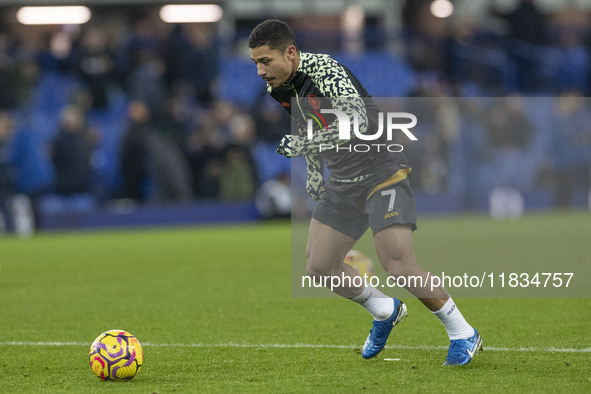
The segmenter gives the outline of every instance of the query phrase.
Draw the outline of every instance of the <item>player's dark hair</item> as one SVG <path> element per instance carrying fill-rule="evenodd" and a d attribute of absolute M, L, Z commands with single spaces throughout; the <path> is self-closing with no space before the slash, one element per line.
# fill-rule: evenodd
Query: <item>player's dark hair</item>
<path fill-rule="evenodd" d="M 272 19 L 262 22 L 254 28 L 249 37 L 249 48 L 256 48 L 267 45 L 272 49 L 283 51 L 290 45 L 295 45 L 295 40 L 293 32 L 285 22 L 275 19 Z"/>

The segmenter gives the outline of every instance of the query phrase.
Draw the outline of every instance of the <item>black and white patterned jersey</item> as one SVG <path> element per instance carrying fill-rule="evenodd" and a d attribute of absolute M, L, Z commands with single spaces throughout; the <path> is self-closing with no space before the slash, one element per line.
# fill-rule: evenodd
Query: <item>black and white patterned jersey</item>
<path fill-rule="evenodd" d="M 324 116 L 328 123 L 326 128 L 317 127 L 314 131 L 313 138 L 309 139 L 305 131 L 306 109 L 301 107 L 318 105 L 318 99 L 329 98 L 339 100 L 339 108 L 350 115 L 356 113 L 359 117 L 359 130 L 363 133 L 374 134 L 376 116 L 368 116 L 373 111 L 378 111 L 369 94 L 351 71 L 327 54 L 316 54 L 300 52 L 300 63 L 294 76 L 282 86 L 275 88 L 268 87 L 268 91 L 290 114 L 297 125 L 298 132 L 293 132 L 292 149 L 292 156 L 306 156 L 308 163 L 308 178 L 321 176 L 321 159 L 324 160 L 332 178 L 347 181 L 351 181 L 379 173 L 388 174 L 396 164 L 406 164 L 406 158 L 402 152 L 384 154 L 384 149 L 371 149 L 367 152 L 347 151 L 347 144 L 354 145 L 364 144 L 368 146 L 375 144 L 387 144 L 385 132 L 380 140 L 373 141 L 369 144 L 355 137 L 348 141 L 339 140 L 338 126 L 334 116 Z M 338 149 L 320 151 L 320 144 L 338 146 Z M 316 186 L 318 179 L 309 179 L 312 183 L 308 188 Z"/>

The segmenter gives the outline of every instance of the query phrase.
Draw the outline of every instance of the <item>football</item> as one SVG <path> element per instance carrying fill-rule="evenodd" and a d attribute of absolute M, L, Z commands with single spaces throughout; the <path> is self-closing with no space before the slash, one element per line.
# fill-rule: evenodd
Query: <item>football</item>
<path fill-rule="evenodd" d="M 358 273 L 362 277 L 366 274 L 368 278 L 372 277 L 374 275 L 373 270 L 373 263 L 371 259 L 361 252 L 356 250 L 352 250 L 347 253 L 344 262 L 348 264 L 353 267 Z"/>
<path fill-rule="evenodd" d="M 142 366 L 143 362 L 143 351 L 141 345 L 135 336 L 123 330 L 110 330 L 101 334 L 95 339 L 90 348 L 89 357 L 90 366 L 96 376 L 103 380 L 121 381 L 130 380 L 138 373 Z"/>

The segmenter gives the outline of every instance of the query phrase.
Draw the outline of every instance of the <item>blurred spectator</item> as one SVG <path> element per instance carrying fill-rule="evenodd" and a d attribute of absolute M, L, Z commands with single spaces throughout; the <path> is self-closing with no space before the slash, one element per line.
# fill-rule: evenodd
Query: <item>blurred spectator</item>
<path fill-rule="evenodd" d="M 32 55 L 28 55 L 24 54 L 23 45 L 17 41 L 13 35 L 4 32 L 0 32 L 0 109 L 14 110 L 28 104 L 38 81 L 39 69 L 36 58 Z"/>
<path fill-rule="evenodd" d="M 482 166 L 483 179 L 486 183 L 486 188 L 501 187 L 506 189 L 498 189 L 494 196 L 499 197 L 499 201 L 504 201 L 519 192 L 523 192 L 532 187 L 535 181 L 535 172 L 532 168 L 533 164 L 528 153 L 534 134 L 534 127 L 525 110 L 525 98 L 517 96 L 495 99 L 488 111 L 484 120 L 488 139 L 485 157 L 480 159 Z M 509 191 L 512 187 L 513 191 Z"/>
<path fill-rule="evenodd" d="M 262 217 L 266 219 L 291 217 L 291 190 L 289 174 L 284 173 L 273 179 L 271 179 L 263 183 L 256 193 L 255 203 L 258 210 Z"/>
<path fill-rule="evenodd" d="M 53 166 L 51 164 L 51 159 L 48 153 L 47 147 L 39 138 L 35 130 L 28 126 L 17 129 L 14 136 L 14 160 L 17 176 L 16 183 L 18 192 L 23 193 L 31 197 L 34 201 L 48 191 L 53 182 L 54 176 Z"/>
<path fill-rule="evenodd" d="M 247 200 L 254 198 L 256 188 L 256 179 L 253 173 L 253 169 L 245 150 L 238 146 L 231 146 L 226 149 L 223 159 L 223 163 L 221 169 L 219 185 L 219 198 L 226 201 Z"/>
<path fill-rule="evenodd" d="M 155 185 L 154 201 L 159 202 L 185 202 L 191 199 L 192 193 L 189 168 L 185 158 L 179 148 L 170 141 L 158 134 L 151 134 L 148 139 L 148 148 L 150 168 Z"/>
<path fill-rule="evenodd" d="M 113 81 L 114 58 L 108 45 L 107 34 L 98 27 L 87 27 L 83 32 L 82 36 L 77 49 L 73 54 L 77 70 L 82 80 L 86 85 L 92 97 L 92 104 L 94 109 L 101 109 L 107 107 L 109 90 L 110 86 Z"/>
<path fill-rule="evenodd" d="M 122 177 L 122 197 L 131 199 L 140 202 L 145 200 L 146 194 L 144 189 L 148 176 L 148 143 L 149 135 L 154 132 L 150 122 L 150 116 L 148 108 L 141 102 L 134 101 L 129 104 L 128 109 L 128 115 L 129 123 L 123 137 L 119 156 L 120 162 L 120 169 Z"/>
<path fill-rule="evenodd" d="M 272 142 L 277 143 L 286 134 L 290 132 L 291 128 L 291 120 L 286 111 L 281 106 L 277 106 L 275 100 L 267 93 L 266 89 L 262 89 L 251 106 L 249 111 L 255 121 L 257 137 L 259 141 Z"/>
<path fill-rule="evenodd" d="M 214 97 L 213 90 L 213 83 L 217 75 L 219 59 L 219 54 L 217 42 L 212 26 L 205 24 L 175 25 L 165 45 L 166 81 L 171 88 L 180 83 L 188 83 L 194 90 L 196 99 L 206 106 L 211 105 Z"/>
<path fill-rule="evenodd" d="M 561 93 L 566 91 L 581 90 L 585 90 L 588 86 L 588 77 L 590 61 L 589 54 L 589 49 L 584 46 L 582 36 L 580 31 L 573 27 L 564 27 L 559 31 L 558 44 L 559 46 L 555 55 L 558 60 L 557 68 L 555 72 L 556 78 L 556 90 Z"/>
<path fill-rule="evenodd" d="M 218 193 L 220 172 L 222 163 L 220 158 L 223 150 L 224 145 L 220 138 L 216 135 L 215 130 L 206 125 L 189 134 L 187 138 L 186 149 L 186 154 L 190 165 L 192 181 L 195 197 L 199 199 L 212 199 L 216 197 Z"/>
<path fill-rule="evenodd" d="M 519 5 L 514 9 L 508 12 L 503 12 L 493 8 L 491 10 L 492 14 L 505 20 L 508 24 L 510 42 L 506 44 L 507 53 L 514 62 L 517 68 L 517 78 L 516 85 L 517 91 L 524 91 L 529 92 L 543 89 L 540 72 L 540 59 L 543 55 L 540 46 L 548 45 L 548 30 L 546 17 L 537 7 L 534 0 L 520 0 Z"/>
<path fill-rule="evenodd" d="M 12 199 L 16 192 L 15 181 L 15 168 L 13 167 L 11 147 L 10 145 L 13 134 L 13 121 L 7 113 L 3 112 L 0 115 L 0 235 L 4 230 L 10 232 L 14 231 L 14 217 L 12 207 Z"/>
<path fill-rule="evenodd" d="M 512 98 L 496 100 L 487 115 L 486 122 L 489 145 L 495 148 L 509 150 L 523 150 L 527 148 L 529 139 L 533 132 L 533 126 L 526 115 L 524 108 L 524 99 L 519 97 L 512 97 Z"/>
<path fill-rule="evenodd" d="M 140 50 L 136 52 L 136 59 L 134 68 L 131 70 L 127 80 L 127 92 L 131 100 L 136 100 L 145 102 L 152 113 L 160 109 L 166 100 L 166 93 L 163 79 L 164 69 L 164 63 L 149 51 Z"/>
<path fill-rule="evenodd" d="M 146 52 L 153 55 L 159 53 L 162 43 L 162 39 L 161 26 L 164 24 L 157 15 L 150 14 L 149 9 L 142 9 L 142 14 L 147 13 L 147 15 L 133 15 L 133 19 L 137 18 L 133 24 L 133 29 L 129 37 L 123 50 L 128 57 L 128 63 L 127 68 L 131 69 L 135 68 L 138 57 L 135 55 L 139 52 Z"/>
<path fill-rule="evenodd" d="M 51 153 L 56 175 L 55 182 L 55 190 L 57 194 L 69 195 L 83 193 L 88 193 L 92 191 L 93 174 L 91 159 L 96 140 L 96 136 L 89 128 L 86 122 L 85 115 L 81 108 L 71 105 L 61 110 L 60 117 L 60 127 L 51 147 Z"/>
<path fill-rule="evenodd" d="M 449 155 L 448 170 L 449 182 L 448 190 L 457 196 L 462 202 L 462 208 L 468 210 L 478 209 L 480 199 L 486 194 L 481 170 L 482 162 L 488 158 L 486 151 L 487 147 L 486 132 L 484 122 L 486 110 L 483 100 L 466 99 L 459 102 L 462 114 L 458 132 L 449 139 L 448 143 Z"/>
<path fill-rule="evenodd" d="M 404 26 L 404 33 L 406 57 L 415 69 L 420 71 L 431 70 L 441 70 L 445 69 L 445 43 L 448 25 L 446 19 L 442 18 L 436 18 L 430 11 L 431 0 L 406 0 L 402 8 L 402 22 Z"/>
<path fill-rule="evenodd" d="M 121 170 L 123 178 L 123 197 L 139 201 L 143 201 L 152 196 L 154 201 L 162 202 L 187 201 L 191 196 L 189 169 L 179 148 L 159 134 L 151 121 L 151 113 L 146 103 L 139 101 L 132 101 L 128 108 L 129 124 L 122 143 L 120 156 Z M 155 189 L 150 197 L 147 188 L 149 181 L 153 181 Z"/>
<path fill-rule="evenodd" d="M 202 117 L 202 123 L 192 132 L 187 136 L 186 149 L 185 153 L 190 164 L 195 196 L 201 199 L 208 199 L 217 198 L 219 191 L 219 184 L 223 163 L 223 158 L 230 136 L 229 123 L 236 111 L 233 105 L 227 102 L 216 101 L 212 107 L 203 112 Z"/>
<path fill-rule="evenodd" d="M 224 153 L 219 186 L 219 198 L 223 200 L 246 200 L 254 197 L 258 185 L 254 162 L 250 150 L 256 136 L 254 122 L 250 116 L 246 114 L 233 115 L 229 123 L 230 137 L 230 142 Z"/>
<path fill-rule="evenodd" d="M 15 126 L 12 116 L 5 111 L 0 114 L 0 234 L 5 231 L 12 232 L 20 236 L 29 236 L 36 230 L 36 215 L 34 209 L 33 201 L 26 195 L 18 193 L 16 185 L 16 176 L 18 173 L 18 169 L 13 163 L 14 158 L 12 146 Z"/>
<path fill-rule="evenodd" d="M 535 3 L 535 0 L 520 0 L 517 7 L 508 12 L 504 12 L 495 8 L 491 8 L 492 14 L 507 21 L 510 32 L 510 37 L 515 40 L 523 41 L 531 44 L 540 45 L 546 45 L 548 42 L 548 32 L 546 16 L 541 12 Z"/>
<path fill-rule="evenodd" d="M 555 112 L 552 126 L 553 134 L 552 149 L 554 169 L 554 201 L 556 206 L 563 207 L 568 207 L 575 202 L 581 203 L 586 197 L 589 191 L 591 171 L 591 122 L 591 110 L 588 102 L 577 92 L 567 92 L 559 97 L 556 101 Z"/>
<path fill-rule="evenodd" d="M 0 110 L 14 110 L 18 103 L 17 87 L 16 85 L 18 77 L 18 68 L 15 64 L 15 60 L 11 58 L 7 52 L 7 38 L 3 33 L 0 36 Z"/>
<path fill-rule="evenodd" d="M 157 126 L 159 134 L 183 150 L 186 148 L 184 146 L 186 135 L 194 126 L 195 118 L 200 118 L 200 111 L 193 106 L 191 101 L 181 92 L 174 92 L 173 94 L 169 94 L 160 105 L 160 109 L 156 111 L 154 122 Z"/>

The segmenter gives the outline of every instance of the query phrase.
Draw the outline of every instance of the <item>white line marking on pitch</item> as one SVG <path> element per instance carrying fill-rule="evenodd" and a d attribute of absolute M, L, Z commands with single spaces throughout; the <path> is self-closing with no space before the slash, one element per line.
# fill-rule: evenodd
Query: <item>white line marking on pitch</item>
<path fill-rule="evenodd" d="M 202 343 L 190 343 L 186 344 L 180 343 L 144 343 L 143 346 L 148 347 L 165 347 L 194 348 L 264 348 L 299 349 L 303 348 L 318 349 L 349 349 L 360 348 L 361 346 L 355 345 L 306 344 L 302 343 L 290 344 L 251 344 L 229 343 L 210 344 Z M 551 347 L 547 348 L 529 347 L 512 348 L 500 347 L 488 347 L 484 346 L 484 351 L 491 351 L 514 352 L 551 352 L 574 353 L 591 353 L 591 347 L 579 349 L 573 348 L 561 348 Z M 22 341 L 5 341 L 0 343 L 0 346 L 90 346 L 90 343 L 82 342 L 44 342 Z M 385 347 L 389 349 L 414 350 L 447 350 L 448 346 L 419 346 L 394 345 Z"/>

